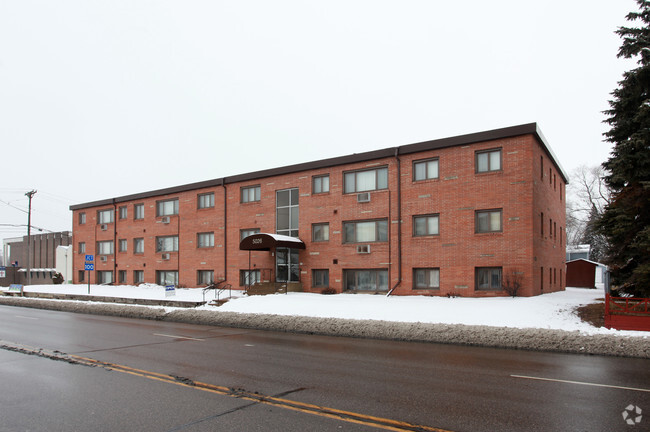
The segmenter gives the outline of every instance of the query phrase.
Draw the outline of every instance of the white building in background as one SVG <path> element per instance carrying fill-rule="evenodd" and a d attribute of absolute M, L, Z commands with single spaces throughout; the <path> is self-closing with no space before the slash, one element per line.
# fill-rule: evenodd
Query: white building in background
<path fill-rule="evenodd" d="M 73 265 L 72 247 L 68 245 L 69 246 L 58 246 L 56 249 L 55 267 L 57 272 L 63 276 L 64 283 L 72 283 L 72 263 Z"/>

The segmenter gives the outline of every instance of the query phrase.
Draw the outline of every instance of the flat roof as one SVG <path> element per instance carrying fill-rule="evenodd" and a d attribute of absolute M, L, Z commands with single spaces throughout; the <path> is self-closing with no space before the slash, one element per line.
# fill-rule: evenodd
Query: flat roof
<path fill-rule="evenodd" d="M 531 134 L 537 139 L 555 165 L 564 181 L 568 184 L 568 176 L 562 167 L 536 123 L 529 123 L 520 125 L 428 141 L 337 157 L 252 172 L 161 189 L 73 205 L 69 206 L 71 211 L 80 209 L 114 204 L 199 189 L 224 185 L 270 177 L 361 162 L 384 158 L 458 146 Z"/>

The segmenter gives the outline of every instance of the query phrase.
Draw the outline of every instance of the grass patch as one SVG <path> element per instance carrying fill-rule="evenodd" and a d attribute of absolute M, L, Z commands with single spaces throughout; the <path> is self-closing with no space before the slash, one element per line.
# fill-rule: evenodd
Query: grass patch
<path fill-rule="evenodd" d="M 604 302 L 597 303 L 581 306 L 576 308 L 576 312 L 579 317 L 582 321 L 591 325 L 595 327 L 604 327 L 604 318 L 605 306 Z"/>

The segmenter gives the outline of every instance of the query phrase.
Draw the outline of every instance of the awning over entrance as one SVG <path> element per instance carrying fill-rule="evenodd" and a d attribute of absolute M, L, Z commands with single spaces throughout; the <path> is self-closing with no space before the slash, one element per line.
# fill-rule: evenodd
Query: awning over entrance
<path fill-rule="evenodd" d="M 301 249 L 305 249 L 305 244 L 298 238 L 277 234 L 259 233 L 248 236 L 240 242 L 240 250 L 262 250 L 269 251 L 272 249 L 286 247 L 286 248 Z"/>

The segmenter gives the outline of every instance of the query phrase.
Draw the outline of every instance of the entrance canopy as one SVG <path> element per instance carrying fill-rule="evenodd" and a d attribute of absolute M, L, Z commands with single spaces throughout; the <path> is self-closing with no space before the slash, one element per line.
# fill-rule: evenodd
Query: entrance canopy
<path fill-rule="evenodd" d="M 301 249 L 305 249 L 305 244 L 298 238 L 277 234 L 259 233 L 248 236 L 240 242 L 239 250 L 260 250 L 269 251 L 272 249 L 286 247 L 286 248 Z"/>

